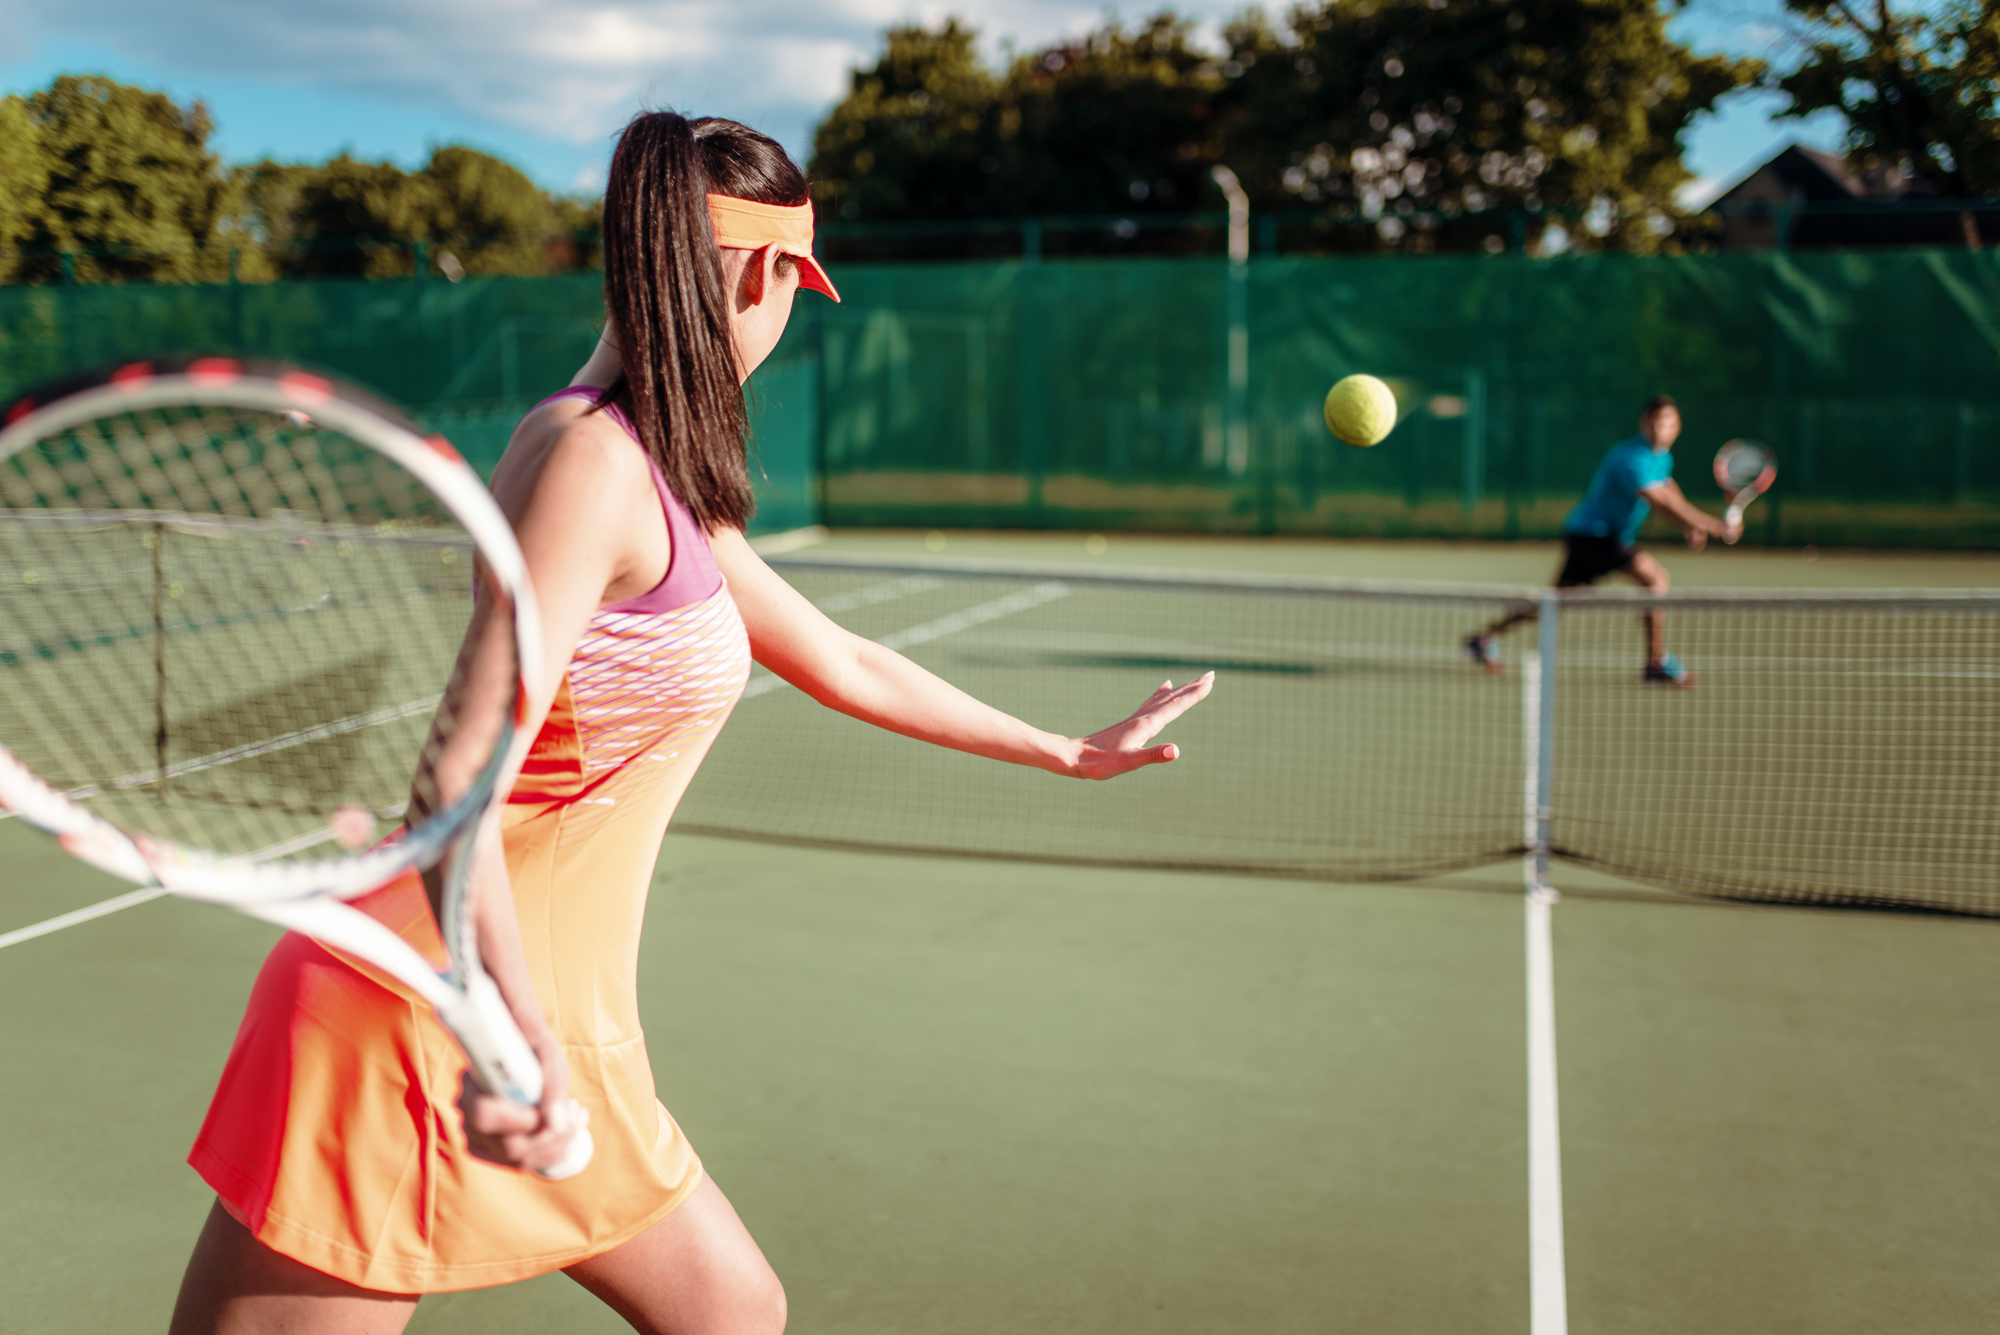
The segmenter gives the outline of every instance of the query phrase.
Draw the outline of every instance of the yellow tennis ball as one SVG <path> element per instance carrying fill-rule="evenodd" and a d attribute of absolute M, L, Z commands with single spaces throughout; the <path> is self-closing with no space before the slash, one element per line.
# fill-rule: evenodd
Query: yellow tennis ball
<path fill-rule="evenodd" d="M 1324 402 L 1324 416 L 1327 427 L 1335 437 L 1352 446 L 1364 447 L 1376 445 L 1391 432 L 1397 421 L 1398 409 L 1394 394 L 1383 381 L 1365 374 L 1355 374 L 1340 380 L 1329 391 Z"/>

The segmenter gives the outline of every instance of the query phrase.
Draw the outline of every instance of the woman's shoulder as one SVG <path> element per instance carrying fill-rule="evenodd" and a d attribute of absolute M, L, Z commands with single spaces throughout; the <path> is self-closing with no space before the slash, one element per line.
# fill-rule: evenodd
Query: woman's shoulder
<path fill-rule="evenodd" d="M 606 411 L 592 411 L 593 399 L 582 394 L 547 399 L 523 416 L 493 477 L 495 493 L 522 487 L 561 485 L 562 489 L 652 497 L 651 466 L 640 444 Z"/>

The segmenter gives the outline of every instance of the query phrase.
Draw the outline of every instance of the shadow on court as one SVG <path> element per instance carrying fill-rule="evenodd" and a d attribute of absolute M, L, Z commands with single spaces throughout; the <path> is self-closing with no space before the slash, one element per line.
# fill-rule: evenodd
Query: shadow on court
<path fill-rule="evenodd" d="M 1519 1332 L 1527 1326 L 1525 1092 L 1520 911 L 1507 866 L 1408 885 L 1360 886 L 831 853 L 676 836 L 668 841 L 646 936 L 641 992 L 660 1091 L 787 1281 L 796 1332 Z M 2000 923 L 1704 904 L 1636 892 L 1558 869 L 1577 892 L 1555 910 L 1571 1326 L 1576 1332 L 1983 1331 L 2000 1296 L 1997 1168 L 1987 1128 L 2000 1085 L 1993 975 Z M 227 912 L 163 900 L 0 951 L 4 1123 L 22 1150 L 0 1201 L 0 1331 L 160 1330 L 207 1197 L 182 1162 L 272 930 Z M 615 1331 L 623 1327 L 564 1279 L 425 1300 L 415 1332 Z M 7 930 L 120 891 L 9 822 L 0 825 Z"/>

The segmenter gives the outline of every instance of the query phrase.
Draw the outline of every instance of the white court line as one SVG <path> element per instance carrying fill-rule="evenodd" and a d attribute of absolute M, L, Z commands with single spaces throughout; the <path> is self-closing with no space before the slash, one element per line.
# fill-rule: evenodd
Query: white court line
<path fill-rule="evenodd" d="M 1051 580 L 977 606 L 878 638 L 874 642 L 896 651 L 933 641 L 1066 596 L 1071 591 L 1066 583 Z M 742 699 L 750 699 L 787 686 L 787 682 L 773 674 L 755 678 L 744 690 Z"/>
<path fill-rule="evenodd" d="M 870 585 L 854 591 L 817 600 L 813 604 L 828 615 L 874 605 L 938 588 L 943 585 L 943 581 L 935 577 L 912 576 Z"/>
<path fill-rule="evenodd" d="M 175 763 L 167 767 L 165 777 L 173 778 L 395 721 L 436 708 L 443 696 L 437 695 L 399 705 L 387 706 L 370 712 Z M 162 772 L 156 768 L 120 777 L 101 785 L 88 785 L 67 791 L 64 796 L 75 801 L 85 801 L 100 795 L 108 788 L 120 791 L 157 782 Z M 13 812 L 0 810 L 0 820 L 15 818 Z"/>
<path fill-rule="evenodd" d="M 137 890 L 25 927 L 0 935 L 0 949 L 12 946 L 164 896 L 170 892 L 160 887 L 150 887 Z"/>
<path fill-rule="evenodd" d="M 109 786 L 120 790 L 156 782 L 162 777 L 173 778 L 207 769 L 392 722 L 435 709 L 442 699 L 440 694 L 417 700 L 376 710 L 172 764 L 163 772 L 156 768 L 112 780 Z M 93 796 L 97 790 L 88 790 Z"/>
<path fill-rule="evenodd" d="M 761 556 L 776 555 L 792 552 L 816 545 L 830 537 L 829 530 L 823 526 L 814 525 L 792 530 L 769 534 L 750 539 L 748 544 L 754 552 Z"/>
<path fill-rule="evenodd" d="M 1566 1290 L 1553 986 L 1551 923 L 1552 895 L 1532 891 L 1524 897 L 1526 909 L 1531 1281 L 1531 1335 L 1567 1335 Z"/>
<path fill-rule="evenodd" d="M 146 887 L 0 935 L 0 949 L 33 939 L 153 900 L 171 892 L 161 887 Z M 322 827 L 254 851 L 243 859 L 249 862 L 261 862 L 283 857 L 330 841 L 336 837 L 330 827 Z M 400 816 L 402 809 L 400 805 L 391 813 Z"/>

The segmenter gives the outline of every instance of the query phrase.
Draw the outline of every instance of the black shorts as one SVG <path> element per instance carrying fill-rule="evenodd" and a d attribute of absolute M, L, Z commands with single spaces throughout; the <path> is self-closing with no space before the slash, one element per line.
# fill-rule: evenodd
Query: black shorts
<path fill-rule="evenodd" d="M 1565 561 L 1556 581 L 1557 588 L 1569 588 L 1589 585 L 1614 572 L 1628 572 L 1641 549 L 1636 545 L 1626 546 L 1616 538 L 1588 535 L 1564 534 L 1566 550 Z"/>

